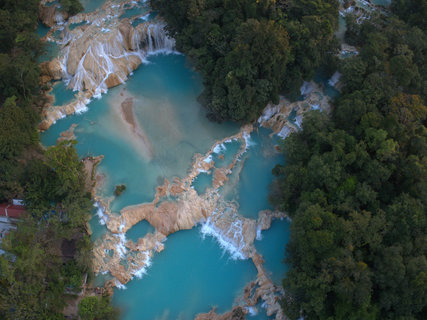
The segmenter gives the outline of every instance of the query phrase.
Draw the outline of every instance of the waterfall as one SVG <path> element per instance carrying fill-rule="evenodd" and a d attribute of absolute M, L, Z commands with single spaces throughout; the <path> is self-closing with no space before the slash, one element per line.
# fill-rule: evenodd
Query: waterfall
<path fill-rule="evenodd" d="M 204 238 L 207 235 L 214 237 L 224 251 L 228 252 L 233 260 L 243 260 L 247 259 L 247 255 L 245 253 L 245 238 L 243 234 L 243 222 L 241 217 L 230 209 L 228 208 L 223 212 L 216 211 L 202 224 L 201 233 Z"/>
<path fill-rule="evenodd" d="M 300 89 L 300 92 L 303 97 L 305 97 L 312 92 L 314 88 L 312 83 L 310 82 L 304 81 L 304 82 Z"/>
<path fill-rule="evenodd" d="M 340 79 L 341 75 L 341 73 L 337 71 L 336 71 L 328 81 L 328 84 L 333 87 L 337 84 Z"/>
<path fill-rule="evenodd" d="M 63 49 L 63 58 L 61 62 L 63 74 L 69 88 L 75 91 L 92 90 L 93 96 L 97 97 L 106 92 L 108 88 L 117 85 L 126 81 L 129 74 L 142 62 L 146 56 L 162 52 L 168 53 L 173 51 L 175 45 L 175 41 L 167 36 L 162 23 L 150 23 L 148 22 L 135 28 L 128 26 L 130 37 L 124 35 L 117 29 L 109 32 L 105 32 L 97 30 L 94 32 L 67 32 L 66 38 L 68 43 Z"/>
<path fill-rule="evenodd" d="M 175 41 L 167 36 L 164 30 L 164 24 L 150 24 L 147 28 L 145 43 L 146 43 L 146 53 L 151 54 L 161 52 L 172 52 L 175 45 Z"/>

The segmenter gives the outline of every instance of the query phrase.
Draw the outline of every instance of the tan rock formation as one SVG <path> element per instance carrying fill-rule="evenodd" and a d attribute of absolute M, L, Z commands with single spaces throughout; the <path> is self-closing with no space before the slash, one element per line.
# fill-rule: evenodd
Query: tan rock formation
<path fill-rule="evenodd" d="M 47 130 L 50 126 L 58 120 L 74 113 L 83 112 L 87 109 L 86 104 L 90 101 L 91 93 L 89 92 L 79 92 L 75 100 L 68 104 L 60 106 L 52 106 L 51 104 L 45 107 L 42 113 L 43 120 L 41 122 L 38 127 L 41 131 Z"/>
<path fill-rule="evenodd" d="M 183 179 L 175 178 L 173 184 L 166 180 L 163 185 L 159 186 L 152 202 L 127 207 L 120 211 L 120 215 L 108 213 L 108 203 L 102 204 L 106 211 L 106 225 L 111 233 L 107 234 L 101 242 L 96 244 L 94 268 L 96 272 L 109 271 L 120 283 L 124 284 L 140 270 L 146 267 L 147 257 L 151 257 L 154 252 L 163 250 L 162 241 L 166 240 L 166 236 L 176 231 L 193 228 L 198 223 L 204 221 L 220 206 L 218 192 L 209 192 L 200 197 L 191 186 L 192 181 L 200 172 L 211 169 L 214 165 L 213 161 L 205 161 L 212 153 L 215 146 L 204 155 L 196 155 L 192 166 L 187 176 Z M 148 234 L 136 244 L 126 241 L 124 235 L 132 226 L 145 219 L 155 228 L 154 234 Z M 246 150 L 246 144 L 243 137 L 252 130 L 252 126 L 246 126 L 237 134 L 231 138 L 242 139 L 242 148 L 236 155 L 234 162 L 230 165 L 228 175 L 240 156 Z M 134 259 L 135 252 L 146 252 L 148 256 L 144 259 Z M 121 259 L 127 260 L 128 269 L 119 266 Z M 252 227 L 251 243 L 255 237 L 255 221 Z M 124 248 L 128 248 L 133 254 L 125 255 Z M 174 201 L 166 199 L 171 195 L 178 198 Z M 217 143 L 223 143 L 225 140 Z"/>
<path fill-rule="evenodd" d="M 109 288 L 127 283 L 132 277 L 142 275 L 149 266 L 154 254 L 163 250 L 166 237 L 173 232 L 192 228 L 201 222 L 207 234 L 211 234 L 228 245 L 243 258 L 250 258 L 258 270 L 257 279 L 246 288 L 242 306 L 247 307 L 254 306 L 261 300 L 265 303 L 268 315 L 275 315 L 275 319 L 285 319 L 279 304 L 281 289 L 275 286 L 264 269 L 262 256 L 257 252 L 254 243 L 258 231 L 268 229 L 273 218 L 284 218 L 284 213 L 267 211 L 260 212 L 258 220 L 248 219 L 239 215 L 237 206 L 224 200 L 219 191 L 220 187 L 225 185 L 247 147 L 245 138 L 253 130 L 252 126 L 246 126 L 236 135 L 219 141 L 204 155 L 196 154 L 192 165 L 186 177 L 170 182 L 166 180 L 163 185 L 157 187 L 156 194 L 151 202 L 125 208 L 118 214 L 110 213 L 108 200 L 99 201 L 105 212 L 103 218 L 109 231 L 95 244 L 93 265 L 95 272 L 110 272 L 115 279 L 107 284 Z M 112 12 L 111 3 L 100 14 L 72 16 L 73 21 L 89 20 L 90 24 L 69 32 L 69 39 L 62 49 L 62 59 L 43 65 L 43 79 L 55 79 L 66 75 L 70 77 L 70 86 L 81 91 L 76 102 L 63 106 L 46 108 L 40 128 L 46 129 L 59 118 L 83 109 L 91 97 L 125 81 L 130 73 L 141 63 L 145 53 L 156 49 L 155 41 L 163 41 L 166 47 L 171 45 L 171 40 L 159 35 L 159 27 L 148 24 L 140 24 L 137 28 L 133 28 L 128 19 L 118 20 L 116 11 Z M 318 93 L 322 89 L 315 87 L 304 102 L 291 103 L 283 98 L 278 106 L 268 105 L 259 121 L 262 125 L 273 129 L 275 133 L 285 136 L 292 131 L 298 130 L 298 126 L 288 120 L 289 115 L 295 108 L 300 124 L 305 111 L 310 110 L 310 106 L 318 105 L 321 110 L 329 110 L 329 100 Z M 226 168 L 216 168 L 211 156 L 216 146 L 229 139 L 239 139 L 242 143 L 242 147 L 235 155 L 231 164 Z M 146 235 L 135 243 L 126 240 L 125 232 L 142 220 L 146 220 L 155 228 L 154 232 Z M 191 187 L 193 180 L 202 172 L 208 171 L 213 174 L 213 185 L 201 196 Z M 131 127 L 136 128 L 136 123 L 133 117 L 132 102 L 123 94 L 123 101 L 119 103 L 124 121 Z M 231 319 L 238 317 L 248 309 L 233 309 L 227 316 L 223 315 L 219 316 L 212 311 L 200 319 Z M 177 199 L 171 201 L 171 196 Z"/>
<path fill-rule="evenodd" d="M 101 155 L 94 157 L 90 156 L 83 159 L 84 168 L 86 173 L 85 188 L 86 191 L 91 193 L 94 198 L 95 195 L 95 188 L 97 183 L 96 176 L 96 168 L 101 161 L 105 157 Z M 71 128 L 68 130 L 73 130 L 73 132 L 76 125 L 74 123 Z"/>
<path fill-rule="evenodd" d="M 148 53 L 158 49 L 167 49 L 172 50 L 174 46 L 174 40 L 167 37 L 161 22 L 150 22 L 139 24 L 135 29 L 130 23 L 129 19 L 119 20 L 119 16 L 123 13 L 124 4 L 135 5 L 131 0 L 123 1 L 120 6 L 113 6 L 113 1 L 108 1 L 104 4 L 103 9 L 92 13 L 82 13 L 70 18 L 70 22 L 77 23 L 85 20 L 89 23 L 71 30 L 67 28 L 62 32 L 63 38 L 60 42 L 62 46 L 60 56 L 52 61 L 40 64 L 42 69 L 40 81 L 43 84 L 53 80 L 65 79 L 69 80 L 68 88 L 80 92 L 85 91 L 86 99 L 105 93 L 107 89 L 118 85 L 126 81 L 130 73 L 136 69 Z M 59 110 L 47 107 L 44 113 L 45 116 L 39 127 L 40 130 L 45 130 L 59 118 L 79 111 L 80 103 L 72 103 Z M 47 37 L 57 30 L 62 30 L 60 26 L 54 24 L 66 17 L 55 12 L 56 5 L 44 6 L 46 0 L 41 3 L 43 18 L 49 26 L 53 26 Z"/>
<path fill-rule="evenodd" d="M 319 85 L 314 82 L 311 82 L 307 84 L 310 89 L 303 101 L 290 102 L 290 101 L 282 97 L 278 105 L 269 104 L 264 110 L 262 116 L 258 119 L 258 123 L 262 126 L 272 129 L 274 134 L 276 134 L 283 138 L 284 138 L 292 132 L 299 130 L 305 113 L 313 108 L 316 108 L 325 112 L 330 112 L 330 98 L 324 94 L 323 90 Z M 296 112 L 296 119 L 295 123 L 289 121 L 289 116 L 294 109 Z"/>
<path fill-rule="evenodd" d="M 137 47 L 133 47 L 133 41 L 134 29 L 131 25 L 129 19 L 123 19 L 118 28 L 123 38 L 123 43 L 126 50 L 128 51 L 137 49 Z"/>
<path fill-rule="evenodd" d="M 240 215 L 236 206 L 232 203 L 227 203 L 218 192 L 218 188 L 225 182 L 247 147 L 246 138 L 253 128 L 249 126 L 244 128 L 237 134 L 218 142 L 204 155 L 195 155 L 193 164 L 186 177 L 182 179 L 175 178 L 172 184 L 167 179 L 162 185 L 157 187 L 157 192 L 152 202 L 127 207 L 120 211 L 120 215 L 110 213 L 106 209 L 106 224 L 109 231 L 102 240 L 96 243 L 94 253 L 94 272 L 109 272 L 117 280 L 109 285 L 121 285 L 127 283 L 132 277 L 142 275 L 148 266 L 154 253 L 164 250 L 164 242 L 169 234 L 182 230 L 193 228 L 198 223 L 203 223 L 202 233 L 211 235 L 217 238 L 220 243 L 226 243 L 228 248 L 234 257 L 243 259 L 250 258 L 254 263 L 258 271 L 257 279 L 245 289 L 247 293 L 243 300 L 243 307 L 254 307 L 261 299 L 266 306 L 268 315 L 276 315 L 276 319 L 284 319 L 279 303 L 280 289 L 273 284 L 264 269 L 262 256 L 255 249 L 254 242 L 258 230 L 268 229 L 272 220 L 285 217 L 284 213 L 269 210 L 261 211 L 257 220 L 246 218 Z M 232 162 L 228 168 L 215 168 L 211 156 L 216 146 L 230 139 L 237 139 L 242 141 L 241 149 L 235 154 Z M 213 169 L 217 181 L 206 193 L 199 195 L 191 186 L 192 181 L 199 173 Z M 146 220 L 155 228 L 154 232 L 146 235 L 136 243 L 126 240 L 125 232 L 142 220 Z M 232 312 L 219 316 L 212 310 L 209 314 L 198 315 L 199 319 L 227 319 L 236 314 Z M 175 195 L 177 200 L 168 200 L 171 194 Z"/>
<path fill-rule="evenodd" d="M 271 226 L 272 220 L 275 219 L 282 219 L 287 218 L 287 214 L 280 211 L 263 210 L 258 213 L 257 228 L 257 229 L 262 230 L 268 230 Z"/>
<path fill-rule="evenodd" d="M 62 22 L 68 18 L 68 14 L 65 12 L 59 11 L 57 10 L 57 6 L 58 5 L 54 4 L 50 6 L 46 6 L 45 3 L 50 2 L 52 1 L 42 1 L 39 5 L 39 20 L 44 24 L 49 27 L 55 26 L 54 25 L 59 22 Z"/>
<path fill-rule="evenodd" d="M 77 126 L 77 124 L 72 124 L 69 129 L 60 133 L 60 137 L 57 139 L 57 143 L 59 143 L 63 141 L 75 140 L 76 138 L 74 134 L 74 131 Z"/>
<path fill-rule="evenodd" d="M 220 315 L 216 314 L 215 309 L 214 307 L 209 313 L 205 313 L 199 314 L 195 317 L 195 320 L 245 320 L 246 318 L 247 311 L 243 308 L 239 306 L 235 307 L 230 311 Z"/>
<path fill-rule="evenodd" d="M 42 62 L 40 65 L 42 81 L 40 82 L 45 83 L 46 83 L 53 80 L 58 80 L 62 79 L 63 73 L 62 66 L 60 61 L 59 58 L 56 58 L 51 61 Z"/>

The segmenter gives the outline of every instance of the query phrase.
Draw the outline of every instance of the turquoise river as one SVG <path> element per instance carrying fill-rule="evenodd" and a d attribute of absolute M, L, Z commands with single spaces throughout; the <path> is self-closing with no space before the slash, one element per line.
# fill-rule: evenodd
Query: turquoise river
<path fill-rule="evenodd" d="M 82 0 L 85 10 L 80 17 L 69 22 L 60 21 L 52 30 L 40 25 L 37 31 L 38 35 L 47 39 L 47 51 L 40 61 L 50 61 L 58 56 L 63 73 L 63 80 L 52 83 L 53 109 L 69 104 L 86 93 L 71 91 L 67 85 L 70 80 L 66 64 L 70 50 L 66 49 L 72 39 L 78 41 L 87 31 L 108 44 L 93 44 L 93 50 L 99 56 L 85 66 L 81 61 L 73 72 L 86 81 L 92 76 L 91 71 L 83 70 L 99 62 L 108 74 L 114 69 L 113 59 L 135 58 L 135 51 L 122 51 L 112 47 L 124 41 L 122 35 L 116 36 L 118 27 L 124 20 L 136 34 L 126 46 L 130 47 L 147 35 L 146 46 L 150 48 L 139 59 L 144 62 L 128 76 L 125 82 L 108 90 L 101 90 L 103 94 L 87 95 L 86 106 L 64 118 L 63 108 L 53 125 L 41 134 L 42 144 L 47 147 L 54 145 L 65 131 L 78 141 L 76 147 L 80 157 L 104 156 L 97 168 L 97 184 L 96 195 L 115 215 L 128 206 L 151 202 L 158 188 L 165 180 L 174 181 L 174 177 L 185 178 L 192 168 L 196 154 L 210 154 L 204 161 L 214 163 L 216 168 L 225 169 L 234 164 L 225 184 L 213 191 L 243 217 L 231 224 L 237 233 L 243 233 L 240 223 L 243 219 L 257 226 L 253 249 L 264 258 L 263 266 L 274 288 L 279 289 L 287 268 L 284 262 L 286 245 L 289 240 L 290 222 L 284 218 L 273 220 L 269 228 L 262 231 L 256 221 L 261 210 L 274 210 L 268 202 L 269 188 L 273 181 L 272 169 L 278 164 L 284 164 L 285 158 L 277 151 L 282 141 L 268 129 L 254 124 L 254 131 L 235 139 L 226 138 L 238 134 L 241 129 L 234 123 L 212 123 L 206 117 L 206 112 L 196 100 L 202 91 L 202 79 L 194 70 L 184 55 L 174 51 L 158 27 L 163 25 L 156 12 L 152 12 L 145 1 L 113 0 Z M 112 303 L 120 309 L 122 320 L 193 319 L 197 314 L 209 312 L 215 306 L 217 314 L 227 312 L 237 305 L 243 305 L 244 288 L 261 274 L 253 258 L 249 259 L 228 242 L 226 237 L 211 231 L 203 221 L 191 229 L 178 231 L 163 238 L 164 250 L 152 254 L 141 272 L 132 274 L 132 279 L 124 285 L 116 280 Z M 148 221 L 143 219 L 115 238 L 136 243 L 145 236 L 158 232 Z M 109 233 L 97 201 L 90 224 L 93 241 L 96 247 Z M 201 170 L 191 184 L 198 197 L 212 191 L 216 181 L 212 170 Z M 333 88 L 340 76 L 337 72 L 329 82 L 318 73 L 314 80 L 322 85 L 327 96 L 334 97 L 339 93 Z M 247 308 L 247 318 L 255 320 L 274 319 L 267 316 L 265 304 L 259 299 L 257 306 Z M 114 278 L 109 271 L 98 274 L 93 281 L 92 286 L 101 286 Z M 301 116 L 295 109 L 289 116 L 296 127 L 300 127 Z M 337 35 L 343 42 L 345 30 L 345 21 L 342 14 Z M 126 184 L 126 189 L 121 196 L 114 196 L 115 185 Z M 313 90 L 312 86 L 305 82 L 301 92 Z M 82 88 L 81 82 L 76 81 L 73 88 Z M 92 50 L 90 46 L 86 53 L 79 52 L 83 58 Z M 388 0 L 374 2 L 387 6 Z M 152 46 L 163 42 L 161 50 Z M 169 195 L 168 202 L 176 201 Z M 228 206 L 221 214 L 228 212 Z M 311 105 L 315 110 L 319 105 Z M 47 5 L 57 4 L 51 1 Z"/>
<path fill-rule="evenodd" d="M 77 124 L 74 133 L 78 142 L 77 147 L 80 157 L 103 155 L 103 159 L 97 170 L 104 178 L 99 192 L 102 197 L 112 198 L 111 211 L 117 212 L 126 206 L 149 201 L 153 198 L 156 186 L 166 178 L 183 177 L 189 168 L 194 154 L 207 152 L 215 141 L 237 133 L 239 128 L 232 123 L 217 124 L 208 121 L 197 99 L 202 89 L 201 80 L 186 62 L 185 56 L 174 53 L 151 55 L 147 62 L 139 67 L 125 84 L 111 89 L 100 100 L 95 99 L 89 103 L 87 112 L 73 115 L 58 121 L 41 135 L 44 146 L 54 145 L 61 132 L 66 131 L 73 124 Z M 256 278 L 256 268 L 250 260 L 233 259 L 229 251 L 211 236 L 203 236 L 199 226 L 191 230 L 181 231 L 169 236 L 165 244 L 165 250 L 155 255 L 150 266 L 142 277 L 134 279 L 121 289 L 115 289 L 113 303 L 121 309 L 123 320 L 164 319 L 192 319 L 198 313 L 210 311 L 214 305 L 219 313 L 230 310 L 242 296 L 244 287 Z M 228 197 L 239 204 L 239 212 L 246 217 L 256 218 L 259 210 L 271 209 L 267 200 L 269 187 L 273 177 L 270 170 L 284 159 L 273 148 L 281 141 L 269 135 L 270 131 L 262 128 L 251 134 L 249 147 L 241 160 L 241 168 L 232 177 L 233 182 L 229 188 Z M 278 286 L 287 269 L 282 261 L 289 232 L 289 222 L 285 220 L 275 220 L 270 229 L 262 232 L 262 237 L 254 242 L 258 252 L 264 256 L 266 269 Z M 149 157 L 139 149 L 139 145 L 126 133 L 117 111 L 123 97 L 133 97 L 135 116 L 152 146 L 152 152 Z M 126 237 L 135 241 L 154 229 L 148 222 L 144 221 L 137 224 L 127 232 Z M 222 160 L 226 164 L 228 157 L 239 149 L 238 140 L 224 144 L 221 159 L 215 159 L 219 166 Z M 212 178 L 208 173 L 199 175 L 193 183 L 194 188 L 201 194 L 212 182 Z M 53 91 L 56 101 L 65 102 L 73 95 L 62 83 L 57 83 Z M 91 224 L 94 240 L 100 238 L 106 230 L 95 214 Z M 114 198 L 113 191 L 116 184 L 124 184 L 128 187 L 120 197 Z M 259 307 L 256 315 L 247 316 L 251 319 L 268 319 L 263 308 Z M 108 275 L 95 279 L 101 283 Z"/>
<path fill-rule="evenodd" d="M 276 295 L 287 269 L 284 262 L 286 245 L 289 240 L 290 222 L 284 218 L 273 220 L 269 228 L 262 231 L 257 221 L 260 210 L 274 210 L 268 202 L 269 188 L 273 181 L 272 169 L 278 164 L 284 164 L 285 158 L 277 151 L 282 141 L 268 129 L 254 124 L 254 131 L 235 139 L 227 139 L 242 130 L 234 123 L 212 123 L 206 117 L 206 112 L 196 100 L 202 91 L 202 80 L 183 54 L 173 51 L 171 43 L 160 30 L 162 23 L 145 1 L 113 0 L 81 0 L 85 8 L 83 13 L 68 22 L 60 21 L 51 29 L 39 25 L 38 35 L 47 39 L 47 51 L 40 61 L 50 61 L 58 56 L 64 79 L 52 83 L 52 108 L 62 110 L 53 125 L 41 134 L 42 143 L 47 147 L 54 145 L 65 131 L 78 141 L 76 147 L 80 157 L 104 156 L 97 168 L 96 198 L 107 204 L 110 211 L 117 215 L 126 207 L 152 201 L 157 189 L 165 180 L 174 181 L 174 177 L 185 178 L 190 172 L 196 154 L 211 154 L 204 160 L 208 165 L 212 160 L 216 168 L 226 169 L 233 163 L 232 169 L 223 185 L 214 190 L 216 181 L 215 170 L 201 170 L 188 188 L 199 197 L 211 192 L 240 214 L 240 218 L 232 222 L 229 230 L 235 232 L 229 242 L 226 236 L 213 232 L 209 220 L 198 223 L 191 229 L 174 232 L 161 241 L 165 249 L 153 252 L 140 271 L 131 274 L 131 280 L 124 285 L 117 281 L 108 270 L 97 275 L 93 281 L 92 286 L 100 286 L 109 281 L 115 281 L 113 304 L 121 309 L 121 320 L 192 319 L 198 314 L 208 312 L 215 307 L 217 313 L 224 313 L 239 305 L 245 306 L 244 289 L 262 273 L 253 257 L 248 258 L 230 243 L 243 234 L 241 220 L 249 221 L 257 227 L 253 248 L 264 260 L 263 266 Z M 103 94 L 88 95 L 84 105 L 73 114 L 66 117 L 61 107 L 81 98 L 82 92 L 72 92 L 69 87 L 81 89 L 87 79 L 100 77 L 89 68 L 99 62 L 105 73 L 112 73 L 115 59 L 135 59 L 135 55 L 143 62 L 122 84 L 106 90 L 101 86 L 90 88 Z M 146 220 L 142 219 L 124 233 L 111 236 L 125 243 L 135 243 L 158 231 Z M 101 206 L 97 201 L 90 224 L 95 247 L 109 235 Z M 84 38 L 84 34 L 91 34 L 96 41 L 84 51 L 77 51 L 82 62 L 71 63 L 69 43 Z M 266 315 L 268 306 L 259 299 L 255 306 L 247 307 L 247 319 L 259 320 L 274 319 Z M 338 93 L 333 87 L 340 77 L 337 72 L 329 82 L 318 73 L 314 80 L 322 86 L 327 97 L 335 97 Z M 118 25 L 124 26 L 125 21 L 135 32 L 125 50 L 113 47 L 123 42 L 123 35 L 117 35 Z M 296 109 L 288 117 L 295 127 L 300 127 L 301 115 Z M 337 37 L 344 41 L 345 21 L 342 14 Z M 147 37 L 144 56 L 131 50 L 138 50 L 143 36 Z M 115 185 L 126 184 L 126 189 L 121 196 L 114 196 Z M 311 92 L 313 86 L 305 82 L 301 92 Z M 96 59 L 84 64 L 82 60 L 94 53 Z M 70 80 L 69 70 L 80 76 Z M 228 206 L 219 214 L 228 215 Z M 173 203 L 176 199 L 169 195 L 167 200 Z M 374 1 L 385 6 L 389 1 Z M 320 107 L 316 104 L 312 104 L 313 110 Z M 110 250 L 104 249 L 106 255 Z"/>

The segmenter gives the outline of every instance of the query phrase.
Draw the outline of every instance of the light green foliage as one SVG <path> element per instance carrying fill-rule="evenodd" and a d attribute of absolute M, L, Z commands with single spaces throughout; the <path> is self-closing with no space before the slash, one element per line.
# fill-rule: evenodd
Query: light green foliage
<path fill-rule="evenodd" d="M 79 315 L 82 320 L 94 320 L 98 319 L 109 320 L 114 320 L 118 319 L 118 315 L 116 311 L 109 305 L 109 301 L 107 297 L 90 296 L 82 299 L 78 306 L 79 310 Z"/>
<path fill-rule="evenodd" d="M 23 174 L 26 178 L 25 191 L 25 203 L 30 214 L 19 225 L 17 231 L 11 232 L 9 236 L 2 244 L 3 249 L 15 257 L 7 261 L 5 256 L 0 257 L 2 268 L 0 274 L 0 282 L 5 290 L 0 290 L 0 314 L 4 314 L 11 319 L 62 319 L 62 310 L 64 306 L 64 300 L 62 296 L 66 287 L 77 289 L 81 286 L 83 274 L 89 271 L 90 262 L 88 258 L 91 248 L 86 237 L 76 239 L 78 252 L 75 258 L 69 261 L 63 266 L 61 255 L 61 243 L 64 238 L 73 238 L 78 234 L 84 232 L 92 206 L 92 201 L 89 194 L 84 191 L 84 173 L 82 165 L 77 156 L 77 152 L 72 144 L 64 143 L 49 149 L 45 152 L 45 161 L 39 160 L 32 160 Z"/>

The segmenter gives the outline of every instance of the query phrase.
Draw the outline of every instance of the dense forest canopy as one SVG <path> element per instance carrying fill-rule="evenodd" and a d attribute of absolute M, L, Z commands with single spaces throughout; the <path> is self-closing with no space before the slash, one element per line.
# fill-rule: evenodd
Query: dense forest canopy
<path fill-rule="evenodd" d="M 23 189 L 21 184 L 23 169 L 22 163 L 16 162 L 16 158 L 20 156 L 24 149 L 30 146 L 34 146 L 38 141 L 38 135 L 35 127 L 38 122 L 39 116 L 33 105 L 34 99 L 33 95 L 37 94 L 39 77 L 39 69 L 37 58 L 43 50 L 43 46 L 34 31 L 37 25 L 38 0 L 0 0 L 0 124 L 0 201 L 23 196 Z"/>
<path fill-rule="evenodd" d="M 204 91 L 199 99 L 207 109 L 209 118 L 218 121 L 229 119 L 240 122 L 245 122 L 255 120 L 269 101 L 278 102 L 279 94 L 285 92 L 293 96 L 299 95 L 299 89 L 304 79 L 311 79 L 319 65 L 329 64 L 333 70 L 334 53 L 338 51 L 338 43 L 333 35 L 338 23 L 338 1 L 334 0 L 309 1 L 235 0 L 151 0 L 152 7 L 160 12 L 167 22 L 170 35 L 176 39 L 177 48 L 186 54 L 204 77 Z"/>
<path fill-rule="evenodd" d="M 44 49 L 35 32 L 37 25 L 38 0 L 0 0 L 0 203 L 15 198 L 24 199 L 28 214 L 19 222 L 17 230 L 10 233 L 1 243 L 1 247 L 6 253 L 0 256 L 0 319 L 64 319 L 63 310 L 68 298 L 80 291 L 84 276 L 91 272 L 91 243 L 86 227 L 93 204 L 90 194 L 85 186 L 86 176 L 73 142 L 64 142 L 45 151 L 39 146 L 39 137 L 36 127 L 39 120 L 39 79 L 40 72 L 37 59 Z M 85 302 L 81 309 L 81 314 L 84 319 L 117 319 L 117 312 L 110 307 L 108 298 L 96 298 Z M 75 251 L 71 257 L 64 258 L 62 243 L 70 243 Z M 61 5 L 71 5 L 63 9 L 72 11 L 77 1 L 68 1 L 62 0 Z"/>
<path fill-rule="evenodd" d="M 425 30 L 421 29 L 425 21 L 419 21 L 419 11 L 412 11 L 413 1 L 404 2 L 395 1 L 392 7 L 404 21 L 393 16 L 372 18 L 361 25 L 348 18 L 348 28 L 346 40 L 360 48 L 360 54 L 344 60 L 340 67 L 344 86 L 340 98 L 336 101 L 331 118 L 315 110 L 305 118 L 302 131 L 287 138 L 284 145 L 285 166 L 277 166 L 274 172 L 280 179 L 271 200 L 288 212 L 292 220 L 290 241 L 287 248 L 287 262 L 291 266 L 283 283 L 286 292 L 282 307 L 291 320 L 302 316 L 308 319 L 427 319 L 427 219 L 426 210 L 427 186 L 426 71 L 427 40 Z"/>

